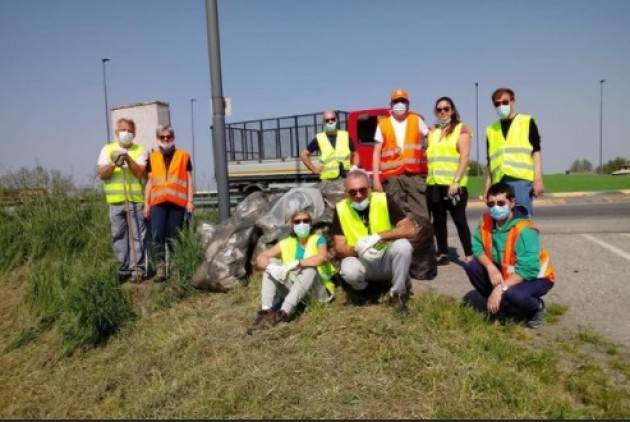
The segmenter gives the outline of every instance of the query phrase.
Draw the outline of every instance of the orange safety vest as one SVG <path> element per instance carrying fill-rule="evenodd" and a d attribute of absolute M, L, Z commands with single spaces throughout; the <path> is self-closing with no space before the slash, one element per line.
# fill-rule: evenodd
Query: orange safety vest
<path fill-rule="evenodd" d="M 378 124 L 381 130 L 383 137 L 383 144 L 381 154 L 381 170 L 384 178 L 402 174 L 406 172 L 427 175 L 427 167 L 426 154 L 422 147 L 421 141 L 422 136 L 419 130 L 419 121 L 420 117 L 414 114 L 408 114 L 404 143 L 402 149 L 399 146 L 396 139 L 395 131 L 389 116 L 379 119 Z"/>
<path fill-rule="evenodd" d="M 518 221 L 513 227 L 511 227 L 506 240 L 501 269 L 504 280 L 508 278 L 510 274 L 514 273 L 514 269 L 517 259 L 515 251 L 515 244 L 523 229 L 528 227 L 536 230 L 530 219 Z M 492 246 L 492 238 L 493 220 L 489 213 L 485 213 L 480 228 L 481 238 L 485 253 L 491 260 L 493 259 Z M 549 254 L 545 247 L 541 247 L 540 258 L 541 267 L 537 278 L 545 278 L 554 283 L 556 277 L 555 272 L 551 264 Z"/>
<path fill-rule="evenodd" d="M 150 206 L 166 202 L 170 202 L 179 206 L 185 207 L 188 201 L 188 179 L 187 170 L 190 157 L 188 153 L 184 151 L 176 149 L 169 166 L 167 175 L 165 163 L 163 155 L 160 151 L 155 151 L 150 154 L 151 173 L 150 176 L 151 185 L 150 196 Z"/>

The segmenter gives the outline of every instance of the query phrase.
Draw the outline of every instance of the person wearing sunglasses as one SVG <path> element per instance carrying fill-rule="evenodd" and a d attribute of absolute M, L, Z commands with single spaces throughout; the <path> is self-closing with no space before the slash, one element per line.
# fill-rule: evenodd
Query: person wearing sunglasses
<path fill-rule="evenodd" d="M 468 172 L 471 138 L 471 131 L 468 126 L 461 122 L 459 114 L 452 99 L 443 96 L 436 101 L 434 109 L 438 121 L 428 136 L 427 156 L 428 160 L 427 193 L 428 204 L 432 219 L 437 245 L 437 265 L 445 265 L 449 263 L 448 253 L 446 212 L 449 211 L 457 230 L 467 262 L 472 259 L 471 235 L 466 216 Z"/>
<path fill-rule="evenodd" d="M 523 205 L 527 210 L 529 215 L 533 215 L 533 204 L 532 197 L 541 197 L 544 191 L 542 172 L 541 139 L 535 119 L 531 116 L 517 113 L 515 109 L 515 92 L 508 88 L 498 88 L 492 95 L 492 102 L 500 119 L 486 129 L 487 156 L 488 168 L 485 184 L 485 193 L 489 189 L 490 185 L 502 181 L 511 185 L 515 192 L 517 205 Z"/>
<path fill-rule="evenodd" d="M 356 152 L 347 131 L 338 129 L 338 121 L 335 111 L 324 111 L 322 118 L 324 131 L 318 133 L 315 137 L 300 154 L 300 157 L 305 166 L 314 174 L 318 174 L 321 180 L 334 180 L 344 176 L 347 171 L 353 166 L 358 168 L 359 162 L 359 156 Z M 318 153 L 320 165 L 316 166 L 311 159 L 311 155 Z"/>
<path fill-rule="evenodd" d="M 118 279 L 122 282 L 130 278 L 137 283 L 141 282 L 146 272 L 146 265 L 143 245 L 145 240 L 146 228 L 141 214 L 143 206 L 143 181 L 145 174 L 148 155 L 144 147 L 134 142 L 136 131 L 136 127 L 133 120 L 125 118 L 117 119 L 115 133 L 117 140 L 106 145 L 102 149 L 98 159 L 97 170 L 99 178 L 103 181 L 106 200 L 109 205 L 109 215 L 114 253 L 120 265 L 118 271 Z"/>
<path fill-rule="evenodd" d="M 408 312 L 406 304 L 409 296 L 409 271 L 413 250 L 409 240 L 417 235 L 415 226 L 388 194 L 380 192 L 371 192 L 369 188 L 368 175 L 363 170 L 357 169 L 349 172 L 345 180 L 346 198 L 336 204 L 331 231 L 333 238 L 336 255 L 341 258 L 340 274 L 343 279 L 353 290 L 364 291 L 371 284 L 391 283 L 387 302 L 396 308 L 397 312 L 404 315 Z"/>
<path fill-rule="evenodd" d="M 486 307 L 490 314 L 501 313 L 510 317 L 525 318 L 528 328 L 538 328 L 543 323 L 545 308 L 541 298 L 553 287 L 556 277 L 546 249 L 541 247 L 540 237 L 524 207 L 516 205 L 514 189 L 509 184 L 501 182 L 491 186 L 486 196 L 487 210 L 474 233 L 472 243 L 474 259 L 465 265 L 465 271 L 473 287 L 487 300 Z"/>
<path fill-rule="evenodd" d="M 409 111 L 409 96 L 406 90 L 394 90 L 390 98 L 390 115 L 379 119 L 374 138 L 375 142 L 373 154 L 373 186 L 375 191 L 386 191 L 401 206 L 406 213 L 414 216 L 428 218 L 428 212 L 425 194 L 426 186 L 424 178 L 427 173 L 426 155 L 423 149 L 423 139 L 429 132 L 428 128 L 420 115 Z M 381 175 L 384 180 L 381 184 Z"/>
<path fill-rule="evenodd" d="M 312 218 L 310 212 L 303 210 L 298 210 L 292 214 L 290 218 L 291 234 L 268 249 L 260 253 L 256 259 L 257 267 L 264 271 L 262 279 L 261 309 L 252 325 L 248 330 L 248 334 L 269 328 L 281 322 L 287 322 L 291 319 L 298 304 L 308 296 L 316 300 L 327 302 L 331 301 L 334 297 L 335 286 L 331 279 L 335 272 L 335 267 L 328 261 L 327 240 L 319 234 L 312 232 Z M 276 312 L 274 305 L 280 305 Z"/>
<path fill-rule="evenodd" d="M 156 140 L 159 148 L 151 153 L 147 167 L 148 181 L 145 190 L 145 200 L 144 215 L 150 222 L 152 241 L 152 258 L 155 263 L 156 273 L 156 281 L 165 281 L 170 273 L 165 258 L 167 242 L 170 246 L 170 251 L 173 251 L 172 245 L 184 224 L 186 213 L 194 213 L 193 198 L 194 190 L 192 180 L 192 161 L 189 153 L 175 147 L 175 132 L 170 126 L 160 127 L 156 130 Z"/>

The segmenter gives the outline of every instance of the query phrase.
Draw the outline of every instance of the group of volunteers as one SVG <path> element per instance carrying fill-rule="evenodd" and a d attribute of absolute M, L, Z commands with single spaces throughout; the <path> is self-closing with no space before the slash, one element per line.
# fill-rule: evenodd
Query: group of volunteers
<path fill-rule="evenodd" d="M 437 261 L 440 266 L 449 264 L 446 213 L 450 212 L 465 254 L 465 271 L 472 285 L 486 300 L 488 313 L 524 318 L 528 327 L 537 328 L 543 323 L 544 303 L 541 298 L 552 288 L 555 276 L 547 251 L 541 247 L 539 235 L 531 220 L 533 214 L 532 197 L 542 196 L 543 188 L 539 130 L 533 117 L 515 112 L 515 93 L 510 88 L 499 88 L 492 95 L 492 102 L 500 118 L 486 129 L 487 161 L 488 165 L 484 193 L 487 209 L 472 236 L 466 218 L 468 170 L 472 132 L 462 121 L 453 99 L 440 97 L 433 106 L 437 122 L 429 127 L 420 114 L 411 112 L 408 92 L 396 89 L 391 95 L 389 115 L 380 118 L 375 133 L 371 176 L 361 168 L 360 160 L 347 131 L 341 129 L 334 111 L 325 111 L 322 117 L 323 128 L 300 154 L 303 164 L 324 182 L 344 179 L 345 198 L 337 203 L 330 233 L 335 255 L 341 260 L 338 272 L 329 261 L 326 238 L 312 230 L 312 216 L 307 210 L 298 210 L 290 216 L 291 235 L 257 256 L 257 266 L 263 271 L 261 309 L 248 332 L 265 329 L 291 319 L 299 302 L 307 298 L 327 302 L 334 297 L 335 285 L 332 280 L 335 272 L 352 291 L 365 292 L 370 285 L 386 283 L 390 286 L 386 302 L 403 315 L 408 313 L 407 303 L 411 288 L 409 272 L 413 250 L 410 240 L 417 235 L 416 217 L 431 218 L 437 243 Z M 319 166 L 311 160 L 312 154 L 319 154 Z"/>
<path fill-rule="evenodd" d="M 175 131 L 170 127 L 157 127 L 156 132 L 156 141 L 159 148 L 149 153 L 142 145 L 134 143 L 136 128 L 133 120 L 124 118 L 117 121 L 115 132 L 117 140 L 106 145 L 102 149 L 98 159 L 97 170 L 99 178 L 103 181 L 106 198 L 108 204 L 114 254 L 119 263 L 118 276 L 120 282 L 128 280 L 138 283 L 150 275 L 147 257 L 150 248 L 152 260 L 155 264 L 155 281 L 165 281 L 170 273 L 166 259 L 167 244 L 172 252 L 173 243 L 184 224 L 186 216 L 194 211 L 191 157 L 189 153 L 175 146 Z M 147 237 L 147 222 L 150 229 Z"/>
<path fill-rule="evenodd" d="M 438 265 L 449 264 L 447 236 L 447 210 L 453 219 L 465 256 L 465 271 L 472 285 L 486 300 L 487 312 L 523 318 L 529 327 L 536 328 L 543 323 L 544 303 L 541 298 L 552 288 L 555 276 L 547 251 L 541 246 L 539 233 L 532 223 L 533 207 L 532 198 L 542 196 L 543 188 L 539 129 L 533 117 L 515 112 L 515 93 L 510 88 L 498 88 L 490 98 L 500 118 L 486 129 L 487 167 L 484 194 L 487 209 L 472 236 L 466 219 L 468 172 L 472 131 L 461 119 L 454 101 L 447 97 L 438 98 L 434 106 L 435 124 L 428 125 L 420 114 L 410 111 L 410 99 L 406 90 L 396 90 L 391 94 L 389 114 L 379 118 L 374 137 L 371 174 L 365 171 L 347 131 L 341 129 L 335 111 L 325 111 L 322 117 L 323 129 L 299 155 L 305 166 L 324 182 L 343 183 L 346 197 L 335 205 L 333 221 L 329 234 L 340 268 L 335 268 L 329 257 L 327 237 L 313 230 L 313 215 L 305 209 L 294 211 L 288 220 L 292 234 L 256 256 L 256 264 L 262 271 L 261 309 L 248 332 L 265 329 L 292 319 L 299 304 L 308 299 L 330 302 L 334 297 L 336 285 L 340 282 L 359 296 L 375 285 L 389 287 L 386 302 L 402 315 L 407 314 L 411 285 L 409 271 L 413 254 L 412 239 L 418 235 L 422 219 L 430 219 L 435 233 Z M 134 142 L 135 124 L 131 119 L 119 119 L 116 124 L 116 140 L 102 148 L 98 163 L 98 174 L 103 183 L 108 204 L 114 252 L 119 264 L 119 279 L 139 282 L 148 275 L 146 226 L 150 226 L 150 249 L 158 280 L 165 280 L 170 272 L 165 259 L 166 244 L 171 245 L 184 224 L 186 214 L 193 212 L 192 162 L 189 153 L 175 147 L 175 133 L 169 126 L 156 129 L 157 150 L 150 152 Z"/>

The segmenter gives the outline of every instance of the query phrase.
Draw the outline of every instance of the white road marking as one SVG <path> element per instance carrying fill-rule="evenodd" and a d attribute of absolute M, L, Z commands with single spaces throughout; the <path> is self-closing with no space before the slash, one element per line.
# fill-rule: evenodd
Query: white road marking
<path fill-rule="evenodd" d="M 630 254 L 618 248 L 607 243 L 588 234 L 581 234 L 581 236 L 589 240 L 618 255 L 630 261 Z"/>

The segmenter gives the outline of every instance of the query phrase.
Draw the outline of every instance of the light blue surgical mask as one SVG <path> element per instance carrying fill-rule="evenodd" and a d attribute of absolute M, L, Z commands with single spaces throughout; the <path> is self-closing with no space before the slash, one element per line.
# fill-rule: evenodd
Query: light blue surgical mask
<path fill-rule="evenodd" d="M 366 197 L 363 201 L 359 202 L 355 202 L 353 201 L 351 205 L 352 205 L 353 208 L 359 211 L 363 211 L 368 207 L 369 203 L 369 199 L 367 198 Z"/>
<path fill-rule="evenodd" d="M 333 123 L 326 123 L 325 126 L 325 131 L 329 133 L 334 132 L 337 130 L 337 126 L 336 122 L 331 122 Z"/>
<path fill-rule="evenodd" d="M 499 221 L 506 219 L 509 216 L 510 212 L 510 206 L 507 204 L 503 206 L 496 205 L 488 208 L 490 214 L 493 219 Z"/>
<path fill-rule="evenodd" d="M 310 233 L 311 228 L 309 223 L 300 223 L 295 225 L 294 224 L 293 230 L 297 237 L 301 239 L 307 237 Z"/>
<path fill-rule="evenodd" d="M 511 111 L 511 107 L 508 103 L 508 105 L 499 105 L 496 109 L 497 113 L 501 119 L 505 119 L 510 115 Z"/>
<path fill-rule="evenodd" d="M 442 128 L 444 128 L 448 126 L 451 122 L 451 117 L 447 117 L 449 118 L 441 119 L 439 120 L 438 125 Z"/>
<path fill-rule="evenodd" d="M 403 102 L 398 102 L 394 104 L 392 108 L 393 113 L 399 116 L 404 115 L 407 111 L 407 105 Z"/>

